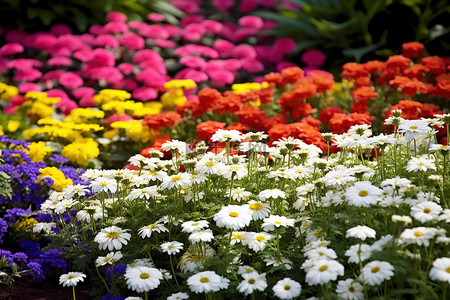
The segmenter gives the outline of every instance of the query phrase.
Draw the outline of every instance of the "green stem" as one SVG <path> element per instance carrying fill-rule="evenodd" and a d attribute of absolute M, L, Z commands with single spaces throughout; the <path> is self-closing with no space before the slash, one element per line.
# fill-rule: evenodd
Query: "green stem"
<path fill-rule="evenodd" d="M 75 288 L 74 284 L 72 287 L 73 295 L 73 300 L 76 300 Z"/>
<path fill-rule="evenodd" d="M 144 292 L 144 299 L 147 300 L 148 300 L 148 292 Z"/>
<path fill-rule="evenodd" d="M 230 162 L 229 158 L 230 154 L 230 141 L 228 140 L 225 142 L 226 144 L 227 160 L 227 163 L 229 166 Z"/>
<path fill-rule="evenodd" d="M 110 290 L 106 282 L 100 274 L 97 266 L 96 265 L 96 270 L 98 275 L 104 284 L 108 292 L 110 292 Z"/>
<path fill-rule="evenodd" d="M 169 255 L 171 268 L 172 270 L 173 276 L 178 287 L 179 287 L 179 284 L 177 280 L 176 274 L 173 266 L 172 257 L 173 256 Z"/>

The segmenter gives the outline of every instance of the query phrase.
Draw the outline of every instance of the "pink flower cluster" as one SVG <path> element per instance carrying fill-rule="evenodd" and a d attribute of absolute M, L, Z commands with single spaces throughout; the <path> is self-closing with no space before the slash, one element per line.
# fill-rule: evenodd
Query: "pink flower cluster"
<path fill-rule="evenodd" d="M 4 39 L 7 43 L 0 47 L 0 74 L 12 79 L 12 83 L 17 84 L 21 93 L 29 91 L 46 91 L 49 95 L 62 98 L 58 105 L 66 114 L 79 105 L 85 107 L 93 105 L 93 96 L 98 90 L 106 88 L 122 89 L 130 91 L 134 99 L 145 101 L 157 99 L 163 91 L 164 83 L 172 79 L 192 79 L 201 85 L 221 87 L 237 81 L 249 81 L 258 80 L 257 76 L 271 71 L 280 70 L 293 64 L 284 61 L 284 57 L 293 52 L 297 44 L 291 39 L 286 38 L 276 39 L 259 34 L 264 30 L 271 27 L 273 23 L 251 15 L 241 17 L 236 24 L 229 22 L 222 23 L 205 18 L 200 15 L 189 15 L 180 21 L 180 26 L 170 25 L 162 14 L 152 13 L 147 16 L 148 21 L 128 21 L 124 13 L 112 12 L 107 15 L 107 24 L 90 26 L 88 34 L 74 35 L 66 25 L 53 25 L 48 32 L 29 33 L 19 30 L 5 31 Z"/>

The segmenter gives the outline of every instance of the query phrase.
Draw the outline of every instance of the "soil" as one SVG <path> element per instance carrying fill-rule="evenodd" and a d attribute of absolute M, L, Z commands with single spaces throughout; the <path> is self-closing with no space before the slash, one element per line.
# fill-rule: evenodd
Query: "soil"
<path fill-rule="evenodd" d="M 72 287 L 62 287 L 62 286 L 50 283 L 35 283 L 30 278 L 24 277 L 16 279 L 12 286 L 8 286 L 0 283 L 0 300 L 66 300 L 72 299 Z M 90 299 L 89 292 L 91 288 L 87 284 L 79 283 L 76 287 L 76 300 L 86 300 Z"/>

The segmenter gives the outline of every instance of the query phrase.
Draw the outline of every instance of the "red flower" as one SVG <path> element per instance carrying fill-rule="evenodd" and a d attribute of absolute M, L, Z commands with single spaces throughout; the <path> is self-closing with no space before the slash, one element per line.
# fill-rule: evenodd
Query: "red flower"
<path fill-rule="evenodd" d="M 290 110 L 292 119 L 295 120 L 312 113 L 315 111 L 309 103 L 300 102 L 298 103 L 292 107 L 292 110 Z"/>
<path fill-rule="evenodd" d="M 385 71 L 390 74 L 398 74 L 402 71 L 408 67 L 412 60 L 408 58 L 401 55 L 394 55 L 389 57 L 385 63 Z"/>
<path fill-rule="evenodd" d="M 418 42 L 411 42 L 407 43 L 403 43 L 402 46 L 402 55 L 409 58 L 413 57 L 417 57 L 422 54 L 426 52 L 425 46 L 422 43 Z"/>
<path fill-rule="evenodd" d="M 217 101 L 213 103 L 213 109 L 215 113 L 220 115 L 225 113 L 228 112 L 231 114 L 233 114 L 241 110 L 244 106 L 239 97 L 222 97 L 217 100 Z"/>
<path fill-rule="evenodd" d="M 308 77 L 312 80 L 312 82 L 316 87 L 318 93 L 322 93 L 326 91 L 331 91 L 332 88 L 335 82 L 333 78 L 325 74 L 321 73 L 312 71 L 308 73 Z"/>
<path fill-rule="evenodd" d="M 297 67 L 288 67 L 290 68 L 286 68 L 281 71 L 282 79 L 282 84 L 283 86 L 289 83 L 293 84 L 294 83 L 300 79 L 304 77 L 304 72 L 301 68 Z"/>
<path fill-rule="evenodd" d="M 226 123 L 213 121 L 204 121 L 206 122 L 199 123 L 196 127 L 197 131 L 197 135 L 196 135 L 198 140 L 205 140 L 212 136 L 218 129 L 224 129 L 226 125 Z"/>
<path fill-rule="evenodd" d="M 429 70 L 428 68 L 421 64 L 414 64 L 403 71 L 403 75 L 404 75 L 410 78 L 415 78 L 422 81 L 424 73 L 428 72 Z"/>
<path fill-rule="evenodd" d="M 366 76 L 370 73 L 369 72 L 364 64 L 354 63 L 356 62 L 351 62 L 343 65 L 343 70 L 340 75 L 340 76 L 345 78 L 348 79 L 355 79 L 359 77 Z"/>
<path fill-rule="evenodd" d="M 182 121 L 181 115 L 175 112 L 161 112 L 161 113 L 150 115 L 145 116 L 144 120 L 142 121 L 143 125 L 147 125 L 151 128 L 155 130 L 159 130 L 159 129 L 167 126 L 172 128 L 174 127 L 174 123 L 178 123 Z"/>
<path fill-rule="evenodd" d="M 245 108 L 240 111 L 236 112 L 235 115 L 238 115 L 241 123 L 250 127 L 251 128 L 255 129 L 260 130 L 262 123 L 266 116 L 266 112 L 260 109 L 259 107 L 249 105 L 244 107 Z"/>
<path fill-rule="evenodd" d="M 378 94 L 378 93 L 374 91 L 371 87 L 370 87 L 365 86 L 354 90 L 352 94 L 353 98 L 360 100 L 364 100 L 366 101 L 369 99 L 375 99 Z"/>
<path fill-rule="evenodd" d="M 447 98 L 450 98 L 450 74 L 441 74 L 436 77 L 436 82 L 437 82 L 436 86 L 434 90 L 434 93 L 439 96 Z"/>
<path fill-rule="evenodd" d="M 211 107 L 213 103 L 220 99 L 222 96 L 220 92 L 218 90 L 210 88 L 204 88 L 197 93 L 200 105 L 206 107 L 205 109 Z"/>
<path fill-rule="evenodd" d="M 272 83 L 276 86 L 278 87 L 282 85 L 283 79 L 283 78 L 280 73 L 270 72 L 272 73 L 267 74 L 264 76 L 264 80 L 270 84 Z"/>
<path fill-rule="evenodd" d="M 409 97 L 411 97 L 419 93 L 424 93 L 424 94 L 428 92 L 428 90 L 425 84 L 421 81 L 415 78 L 411 79 L 407 77 L 401 76 L 395 76 L 395 78 L 394 79 L 389 81 L 389 83 L 392 87 L 397 88 L 401 88 L 400 94 L 405 95 Z"/>
<path fill-rule="evenodd" d="M 268 135 L 271 141 L 276 141 L 282 138 L 283 137 L 287 137 L 291 136 L 291 133 L 290 124 L 276 124 L 268 131 Z"/>
<path fill-rule="evenodd" d="M 428 56 L 430 57 L 425 57 L 421 59 L 420 63 L 429 69 L 429 73 L 436 75 L 442 74 L 446 73 L 446 69 L 447 65 L 446 62 L 443 58 L 436 56 Z"/>
<path fill-rule="evenodd" d="M 368 76 L 366 77 L 359 77 L 354 80 L 354 88 L 366 87 L 370 87 L 372 84 L 372 82 Z"/>
<path fill-rule="evenodd" d="M 418 119 L 420 115 L 422 106 L 422 103 L 416 101 L 408 100 L 400 100 L 398 104 L 393 106 L 391 106 L 390 110 L 385 113 L 385 117 L 387 118 L 392 116 L 392 111 L 398 109 L 402 110 L 402 114 L 401 117 L 405 119 Z"/>
<path fill-rule="evenodd" d="M 323 123 L 328 124 L 329 120 L 333 117 L 334 114 L 338 113 L 345 114 L 345 111 L 341 108 L 337 106 L 330 106 L 323 109 L 322 110 L 319 114 L 320 121 Z"/>
<path fill-rule="evenodd" d="M 380 72 L 384 70 L 385 63 L 381 61 L 375 60 L 373 61 L 369 61 L 364 64 L 364 66 L 369 73 L 371 74 L 375 74 L 376 72 Z"/>

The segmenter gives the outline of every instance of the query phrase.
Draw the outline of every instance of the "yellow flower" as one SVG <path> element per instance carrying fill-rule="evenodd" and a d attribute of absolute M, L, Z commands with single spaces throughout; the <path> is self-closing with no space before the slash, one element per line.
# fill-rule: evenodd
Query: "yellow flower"
<path fill-rule="evenodd" d="M 108 89 L 104 89 L 99 92 L 99 94 L 95 95 L 94 98 L 94 104 L 97 105 L 111 101 L 123 101 L 131 98 L 131 94 L 126 91 L 122 90 Z"/>
<path fill-rule="evenodd" d="M 185 104 L 187 100 L 182 89 L 177 89 L 170 92 L 168 92 L 164 93 L 161 97 L 161 103 L 162 103 L 164 107 L 170 107 L 181 106 Z"/>
<path fill-rule="evenodd" d="M 111 101 L 102 105 L 102 109 L 106 111 L 114 111 L 118 114 L 121 114 L 128 110 L 132 112 L 136 110 L 139 110 L 143 108 L 143 106 L 142 102 L 126 101 Z"/>
<path fill-rule="evenodd" d="M 85 123 L 89 121 L 87 120 L 94 119 L 99 119 L 104 118 L 105 114 L 104 111 L 91 109 L 89 108 L 76 108 L 78 109 L 73 109 L 69 115 L 67 116 L 65 120 L 69 122 L 78 123 Z"/>
<path fill-rule="evenodd" d="M 103 137 L 108 139 L 111 140 L 112 140 L 112 139 L 118 132 L 118 130 L 110 130 L 105 132 L 104 131 Z"/>
<path fill-rule="evenodd" d="M 26 150 L 25 148 L 25 151 L 34 163 L 35 162 L 43 161 L 45 156 L 49 153 L 51 152 L 51 148 L 45 146 L 45 142 L 41 141 L 39 142 L 34 142 L 30 145 L 28 146 L 30 150 Z"/>
<path fill-rule="evenodd" d="M 3 127 L 0 125 L 0 135 L 4 135 Z"/>
<path fill-rule="evenodd" d="M 7 129 L 10 132 L 14 132 L 18 130 L 16 129 L 18 129 L 20 125 L 20 121 L 15 120 L 11 120 L 8 122 Z"/>
<path fill-rule="evenodd" d="M 10 86 L 0 82 L 0 98 L 6 101 L 9 101 L 10 98 L 19 94 L 18 88 L 14 86 Z"/>
<path fill-rule="evenodd" d="M 67 158 L 70 162 L 75 163 L 82 165 L 86 164 L 90 159 L 97 157 L 100 153 L 97 142 L 96 142 L 91 138 L 82 138 L 76 140 L 72 143 L 64 147 L 61 153 L 61 155 Z"/>
<path fill-rule="evenodd" d="M 143 117 L 141 116 L 156 114 L 162 111 L 163 107 L 163 105 L 159 102 L 155 101 L 152 101 L 144 103 L 144 107 L 142 109 L 134 111 L 134 113 L 133 114 L 139 117 Z"/>
<path fill-rule="evenodd" d="M 46 177 L 49 177 L 53 179 L 54 183 L 51 187 L 53 189 L 57 191 L 61 191 L 69 185 L 72 185 L 73 181 L 69 178 L 66 178 L 63 172 L 62 172 L 55 167 L 47 167 L 43 169 L 39 169 L 40 173 L 42 173 L 38 176 L 42 179 Z M 37 183 L 41 180 L 36 180 Z"/>
<path fill-rule="evenodd" d="M 41 118 L 45 118 L 50 116 L 53 114 L 54 110 L 53 108 L 43 103 L 39 102 L 33 102 L 31 105 L 30 110 L 29 108 L 28 113 L 32 115 L 36 115 L 40 117 Z"/>
<path fill-rule="evenodd" d="M 38 221 L 33 218 L 28 218 L 26 219 L 21 221 L 17 223 L 16 230 L 20 230 L 22 227 L 26 227 L 30 225 L 33 225 L 38 223 Z"/>
<path fill-rule="evenodd" d="M 256 83 L 242 83 L 240 84 L 233 84 L 232 87 L 232 92 L 236 94 L 239 94 L 250 91 L 259 90 L 262 88 L 262 84 Z M 267 81 L 266 84 L 267 86 Z"/>
<path fill-rule="evenodd" d="M 127 136 L 132 140 L 136 142 L 140 142 L 145 143 L 152 139 L 156 134 L 151 130 L 150 130 L 148 126 L 143 126 L 141 120 L 130 120 L 128 121 L 119 121 L 111 123 L 111 127 L 117 129 L 124 129 Z"/>
<path fill-rule="evenodd" d="M 183 80 L 178 80 L 174 79 L 164 84 L 164 88 L 167 90 L 175 90 L 180 89 L 187 90 L 192 89 L 196 87 L 196 83 L 192 80 L 191 79 Z"/>

